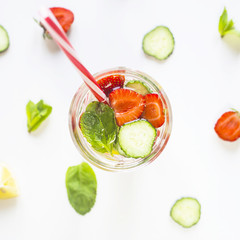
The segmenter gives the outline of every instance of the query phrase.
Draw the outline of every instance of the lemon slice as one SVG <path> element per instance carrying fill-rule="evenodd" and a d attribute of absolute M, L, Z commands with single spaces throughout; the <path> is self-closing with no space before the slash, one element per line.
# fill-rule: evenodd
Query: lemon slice
<path fill-rule="evenodd" d="M 10 172 L 7 167 L 1 164 L 0 165 L 0 199 L 5 199 L 12 198 L 18 196 L 18 190 L 16 184 L 16 183 Z"/>

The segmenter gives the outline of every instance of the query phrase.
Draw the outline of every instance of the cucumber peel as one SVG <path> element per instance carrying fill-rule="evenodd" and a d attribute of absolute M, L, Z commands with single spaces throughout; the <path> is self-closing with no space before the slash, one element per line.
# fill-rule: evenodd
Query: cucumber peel
<path fill-rule="evenodd" d="M 121 155 L 125 157 L 128 157 L 121 148 L 118 141 L 117 142 L 114 146 L 114 150 L 116 150 L 117 151 L 119 155 Z"/>
<path fill-rule="evenodd" d="M 189 228 L 198 223 L 199 220 L 201 215 L 201 206 L 197 199 L 189 197 L 184 197 L 176 201 L 172 208 L 171 207 L 170 215 L 173 220 L 180 225 L 185 228 Z"/>
<path fill-rule="evenodd" d="M 0 26 L 0 53 L 6 51 L 8 49 L 9 45 L 9 37 L 7 32 L 5 28 L 1 25 Z"/>
<path fill-rule="evenodd" d="M 169 29 L 165 26 L 158 26 L 152 30 L 145 35 L 143 39 L 142 46 L 143 50 L 146 54 L 154 57 L 159 60 L 163 60 L 168 58 L 172 53 L 173 52 L 175 43 L 173 35 Z"/>

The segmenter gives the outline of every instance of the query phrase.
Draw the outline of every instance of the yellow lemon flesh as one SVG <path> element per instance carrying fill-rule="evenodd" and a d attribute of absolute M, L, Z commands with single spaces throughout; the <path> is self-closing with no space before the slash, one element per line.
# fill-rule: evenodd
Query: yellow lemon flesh
<path fill-rule="evenodd" d="M 113 149 L 112 152 L 113 155 L 119 155 L 119 152 L 117 150 Z"/>
<path fill-rule="evenodd" d="M 0 166 L 0 199 L 5 199 L 12 198 L 18 196 L 18 190 L 16 184 L 16 183 L 9 170 L 5 166 L 1 165 Z"/>

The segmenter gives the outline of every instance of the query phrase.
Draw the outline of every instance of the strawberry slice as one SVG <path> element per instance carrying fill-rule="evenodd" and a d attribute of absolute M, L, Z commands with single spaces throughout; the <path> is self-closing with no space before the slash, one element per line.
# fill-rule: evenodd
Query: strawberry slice
<path fill-rule="evenodd" d="M 144 110 L 145 105 L 145 101 L 143 96 L 131 90 L 121 88 L 115 90 L 110 93 L 109 98 L 111 107 L 114 109 L 116 120 L 118 125 L 121 126 L 125 123 L 138 119 L 140 117 Z"/>
<path fill-rule="evenodd" d="M 54 7 L 49 9 L 51 10 L 51 11 L 56 18 L 59 23 L 65 32 L 66 33 L 67 33 L 74 20 L 74 14 L 69 10 L 64 8 L 58 7 Z M 35 18 L 34 20 L 44 29 L 43 36 L 45 38 L 52 39 L 52 38 L 48 32 L 41 23 L 42 22 L 38 22 Z"/>
<path fill-rule="evenodd" d="M 145 98 L 145 100 L 146 106 L 144 111 L 142 117 L 146 119 L 156 128 L 157 128 L 163 125 L 165 121 L 165 115 L 163 109 L 163 105 L 161 100 L 158 94 L 152 93 L 154 94 L 148 94 L 144 96 Z"/>
<path fill-rule="evenodd" d="M 69 29 L 74 20 L 74 16 L 72 12 L 72 11 L 69 10 L 64 8 L 56 7 L 52 7 L 54 8 L 50 8 L 50 9 L 62 27 L 65 32 L 66 33 Z"/>
<path fill-rule="evenodd" d="M 240 113 L 237 111 L 229 111 L 227 112 L 226 112 L 220 117 L 215 125 L 215 131 L 222 140 L 229 141 L 234 141 L 240 138 Z"/>
<path fill-rule="evenodd" d="M 105 93 L 108 96 L 114 89 L 118 88 L 122 88 L 124 84 L 125 80 L 125 76 L 121 75 L 110 75 L 112 76 L 105 77 L 99 80 L 98 83 L 100 87 Z"/>

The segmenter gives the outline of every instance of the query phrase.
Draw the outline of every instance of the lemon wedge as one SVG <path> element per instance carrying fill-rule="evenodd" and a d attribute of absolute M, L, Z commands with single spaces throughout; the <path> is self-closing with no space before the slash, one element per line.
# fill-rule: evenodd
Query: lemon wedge
<path fill-rule="evenodd" d="M 15 180 L 13 178 L 11 173 L 7 167 L 1 164 L 0 165 L 0 199 L 5 199 L 12 198 L 18 196 L 18 191 Z"/>

